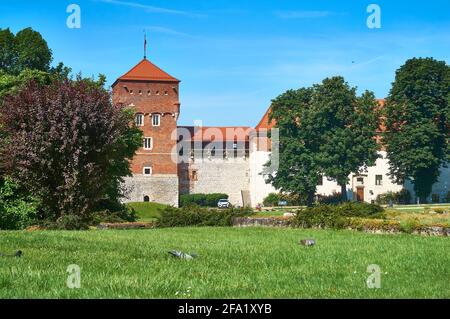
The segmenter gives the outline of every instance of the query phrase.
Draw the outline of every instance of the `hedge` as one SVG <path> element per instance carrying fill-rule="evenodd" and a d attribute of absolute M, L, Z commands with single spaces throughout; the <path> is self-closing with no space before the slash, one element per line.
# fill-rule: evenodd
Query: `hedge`
<path fill-rule="evenodd" d="M 226 194 L 221 193 L 203 194 L 200 193 L 196 194 L 188 194 L 180 195 L 180 199 L 179 201 L 180 207 L 186 207 L 192 205 L 196 205 L 206 207 L 217 207 L 217 204 L 220 199 L 228 199 L 228 195 Z"/>
<path fill-rule="evenodd" d="M 295 227 L 309 228 L 314 227 L 325 228 L 342 229 L 348 227 L 353 217 L 358 217 L 374 219 L 381 219 L 385 218 L 384 209 L 380 206 L 373 204 L 349 202 L 339 205 L 319 205 L 311 208 L 307 208 L 297 211 L 294 217 L 293 217 L 291 225 Z"/>
<path fill-rule="evenodd" d="M 212 209 L 206 208 L 195 205 L 186 207 L 178 208 L 169 206 L 162 210 L 161 214 L 156 223 L 156 227 L 172 227 L 195 226 L 231 226 L 233 217 L 240 217 L 252 215 L 253 213 L 252 208 L 246 208 Z"/>

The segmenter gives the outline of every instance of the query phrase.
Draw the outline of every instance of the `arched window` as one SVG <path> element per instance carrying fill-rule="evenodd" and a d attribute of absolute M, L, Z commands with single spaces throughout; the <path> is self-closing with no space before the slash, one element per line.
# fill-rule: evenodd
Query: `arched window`
<path fill-rule="evenodd" d="M 143 201 L 146 202 L 150 202 L 150 200 L 149 196 L 145 195 L 147 196 L 144 196 Z"/>

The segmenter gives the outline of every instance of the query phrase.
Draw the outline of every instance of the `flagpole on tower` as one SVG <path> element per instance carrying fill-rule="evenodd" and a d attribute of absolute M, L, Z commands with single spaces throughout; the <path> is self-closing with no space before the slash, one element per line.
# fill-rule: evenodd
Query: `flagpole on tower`
<path fill-rule="evenodd" d="M 146 36 L 146 32 L 144 29 L 144 59 L 146 59 L 147 53 L 147 43 Z"/>

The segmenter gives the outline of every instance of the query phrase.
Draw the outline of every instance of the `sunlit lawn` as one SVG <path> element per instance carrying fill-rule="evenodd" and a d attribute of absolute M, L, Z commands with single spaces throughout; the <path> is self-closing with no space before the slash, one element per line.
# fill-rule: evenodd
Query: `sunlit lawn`
<path fill-rule="evenodd" d="M 450 298 L 450 239 L 445 237 L 422 237 L 414 235 L 377 235 L 351 231 L 307 230 L 284 228 L 209 228 L 183 228 L 136 230 L 100 230 L 75 232 L 63 231 L 22 231 L 0 232 L 0 252 L 11 253 L 19 249 L 25 253 L 22 258 L 0 257 L 0 298 L 226 298 L 368 298 L 433 297 Z M 66 287 L 67 274 L 66 270 L 69 263 L 81 266 L 81 289 L 70 289 Z M 375 263 L 381 267 L 381 289 L 369 289 L 366 284 L 367 266 Z M 199 257 L 189 261 L 172 258 L 167 251 L 172 249 L 198 253 Z M 313 248 L 298 245 L 299 239 L 314 238 L 318 242 Z"/>

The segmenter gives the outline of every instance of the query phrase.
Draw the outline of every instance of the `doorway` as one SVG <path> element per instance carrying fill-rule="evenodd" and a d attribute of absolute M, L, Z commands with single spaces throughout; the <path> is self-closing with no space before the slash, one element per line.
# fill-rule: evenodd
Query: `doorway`
<path fill-rule="evenodd" d="M 364 200 L 364 187 L 358 187 L 357 190 L 356 198 L 358 202 L 363 202 Z"/>

